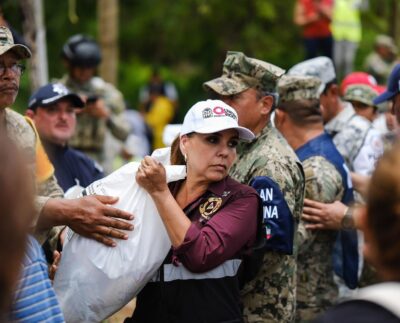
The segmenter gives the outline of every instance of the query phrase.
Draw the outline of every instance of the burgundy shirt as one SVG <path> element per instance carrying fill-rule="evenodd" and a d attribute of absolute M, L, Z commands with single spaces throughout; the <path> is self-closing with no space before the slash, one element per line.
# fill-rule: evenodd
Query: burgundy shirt
<path fill-rule="evenodd" d="M 192 222 L 186 234 L 184 241 L 181 246 L 173 249 L 172 263 L 180 262 L 188 269 L 193 272 L 205 272 L 221 264 L 228 259 L 239 258 L 255 241 L 257 225 L 257 214 L 259 206 L 258 193 L 252 188 L 238 182 L 227 176 L 224 180 L 210 184 L 206 192 L 198 199 L 187 206 L 184 211 Z M 169 184 L 171 192 L 175 197 L 183 181 L 178 181 Z"/>

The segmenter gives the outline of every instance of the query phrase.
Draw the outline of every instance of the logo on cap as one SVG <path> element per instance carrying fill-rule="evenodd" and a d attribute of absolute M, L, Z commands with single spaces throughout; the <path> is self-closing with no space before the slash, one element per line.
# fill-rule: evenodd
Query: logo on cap
<path fill-rule="evenodd" d="M 228 109 L 218 106 L 217 106 L 212 109 L 210 108 L 205 108 L 202 113 L 203 119 L 205 119 L 213 117 L 222 117 L 226 116 L 231 118 L 235 120 L 237 120 L 237 116 L 231 111 Z"/>
<path fill-rule="evenodd" d="M 62 84 L 58 83 L 54 84 L 53 85 L 53 92 L 58 93 L 60 95 L 67 95 L 69 92 L 67 88 Z"/>

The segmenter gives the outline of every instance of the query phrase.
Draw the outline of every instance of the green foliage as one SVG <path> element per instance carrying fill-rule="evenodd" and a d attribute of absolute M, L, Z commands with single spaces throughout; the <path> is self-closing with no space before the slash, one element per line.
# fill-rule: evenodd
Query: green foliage
<path fill-rule="evenodd" d="M 182 117 L 189 106 L 206 95 L 202 89 L 202 83 L 220 75 L 224 58 L 227 50 L 242 51 L 248 55 L 271 62 L 286 69 L 303 59 L 304 55 L 299 28 L 293 24 L 293 7 L 296 0 L 192 0 L 178 1 L 156 0 L 120 0 L 120 28 L 119 43 L 120 47 L 119 86 L 132 107 L 137 107 L 139 87 L 146 83 L 154 66 L 159 67 L 164 78 L 174 82 L 177 86 L 180 97 L 180 117 Z M 96 0 L 76 0 L 76 13 L 79 19 L 76 23 L 72 23 L 69 17 L 71 0 L 65 1 L 43 0 L 45 11 L 50 78 L 59 78 L 65 71 L 60 59 L 61 47 L 69 36 L 78 33 L 88 34 L 96 37 L 97 31 Z M 363 39 L 360 45 L 356 61 L 357 70 L 361 68 L 363 59 L 371 49 L 375 36 L 379 33 L 389 33 L 392 1 L 369 0 L 370 9 L 363 14 Z M 23 30 L 16 0 L 5 0 L 2 5 L 7 18 L 17 30 Z M 18 100 L 18 105 L 27 100 L 29 94 L 27 88 L 27 76 L 24 76 L 21 94 Z"/>

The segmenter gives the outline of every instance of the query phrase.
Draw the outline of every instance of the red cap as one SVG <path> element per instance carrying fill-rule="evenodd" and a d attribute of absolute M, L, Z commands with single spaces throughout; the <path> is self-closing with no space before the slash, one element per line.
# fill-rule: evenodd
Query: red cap
<path fill-rule="evenodd" d="M 371 75 L 367 73 L 363 72 L 355 72 L 348 74 L 343 80 L 341 84 L 341 92 L 343 96 L 346 90 L 349 85 L 357 84 L 361 84 L 370 86 L 376 90 L 379 91 L 377 87 L 377 82 L 375 78 Z"/>

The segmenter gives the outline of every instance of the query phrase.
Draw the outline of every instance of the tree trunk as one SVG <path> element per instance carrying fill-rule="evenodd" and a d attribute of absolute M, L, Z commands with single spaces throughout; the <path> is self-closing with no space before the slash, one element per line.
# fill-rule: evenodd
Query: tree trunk
<path fill-rule="evenodd" d="M 43 15 L 43 5 L 42 0 L 19 0 L 19 3 L 23 17 L 23 30 L 24 38 L 32 53 L 32 58 L 27 61 L 31 71 L 29 72 L 31 92 L 48 82 L 48 64 L 47 57 L 46 36 Z"/>
<path fill-rule="evenodd" d="M 99 36 L 98 38 L 102 53 L 102 62 L 100 66 L 99 73 L 102 78 L 108 82 L 117 85 L 118 54 L 118 21 L 119 5 L 118 0 L 98 0 L 97 4 L 98 12 L 98 24 Z"/>

